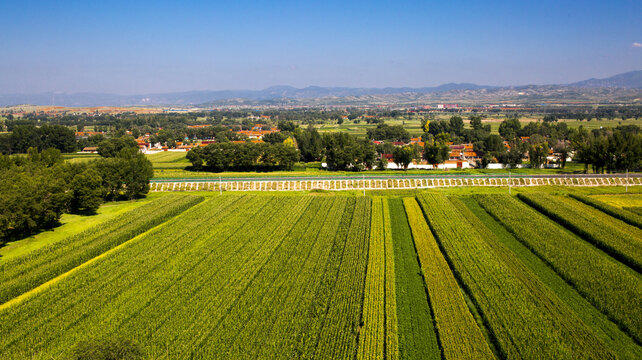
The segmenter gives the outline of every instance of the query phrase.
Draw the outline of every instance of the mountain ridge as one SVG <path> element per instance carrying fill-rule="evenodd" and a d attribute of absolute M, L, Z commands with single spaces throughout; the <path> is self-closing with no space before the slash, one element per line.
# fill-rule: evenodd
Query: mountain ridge
<path fill-rule="evenodd" d="M 55 93 L 51 92 L 35 94 L 0 94 L 0 106 L 6 106 L 22 104 L 69 106 L 167 106 L 171 105 L 188 106 L 195 106 L 203 104 L 211 104 L 233 100 L 246 100 L 250 102 L 262 102 L 283 99 L 299 100 L 372 96 L 388 96 L 396 94 L 417 94 L 424 95 L 464 91 L 513 89 L 528 88 L 545 88 L 553 86 L 583 89 L 610 88 L 633 89 L 642 89 L 642 70 L 618 74 L 604 79 L 595 78 L 564 85 L 536 85 L 502 86 L 479 85 L 471 83 L 448 83 L 430 87 L 396 87 L 374 88 L 333 87 L 309 86 L 302 88 L 298 88 L 286 85 L 276 85 L 260 90 L 201 90 L 165 93 L 154 93 L 135 95 L 120 95 L 101 93 Z"/>

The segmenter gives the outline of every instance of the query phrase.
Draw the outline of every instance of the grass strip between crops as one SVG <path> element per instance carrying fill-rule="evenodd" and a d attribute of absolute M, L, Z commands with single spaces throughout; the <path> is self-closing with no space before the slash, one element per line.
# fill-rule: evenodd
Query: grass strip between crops
<path fill-rule="evenodd" d="M 515 257 L 532 272 L 567 305 L 575 312 L 585 324 L 591 328 L 596 335 L 616 353 L 620 358 L 633 360 L 642 358 L 642 348 L 629 336 L 590 303 L 541 259 L 514 237 L 502 224 L 498 222 L 490 215 L 470 196 L 463 196 L 456 200 L 451 198 L 451 202 L 455 205 L 462 214 L 466 214 L 469 221 L 482 232 L 489 231 L 495 235 L 487 234 L 483 238 L 500 254 L 510 250 Z"/>
<path fill-rule="evenodd" d="M 577 200 L 582 202 L 606 213 L 629 224 L 637 227 L 642 229 L 642 217 L 638 214 L 613 206 L 588 196 L 570 193 L 569 195 Z"/>
<path fill-rule="evenodd" d="M 390 220 L 393 239 L 395 264 L 398 331 L 398 337 L 399 357 L 403 359 L 441 359 L 441 354 L 423 277 L 414 246 L 411 232 L 405 210 L 401 199 L 388 199 Z"/>
<path fill-rule="evenodd" d="M 495 357 L 469 309 L 461 290 L 430 229 L 426 222 L 422 211 L 414 198 L 405 198 L 404 203 L 411 229 L 419 260 L 421 265 L 433 312 L 439 340 L 445 359 L 494 359 Z"/>
<path fill-rule="evenodd" d="M 519 198 L 536 209 L 577 234 L 607 253 L 637 271 L 642 273 L 642 230 L 627 224 L 581 202 L 567 197 L 555 196 L 543 193 L 535 193 L 531 194 L 518 194 Z"/>
<path fill-rule="evenodd" d="M 521 242 L 556 271 L 564 279 L 597 308 L 620 326 L 639 343 L 642 341 L 642 281 L 637 273 L 580 238 L 525 204 L 507 195 L 474 195 L 477 202 Z"/>
<path fill-rule="evenodd" d="M 510 358 L 547 358 L 564 359 L 593 358 L 608 359 L 616 357 L 582 322 L 570 309 L 566 306 L 532 273 L 517 265 L 519 261 L 506 252 L 500 255 L 484 240 L 484 234 L 480 233 L 454 205 L 443 195 L 423 193 L 417 196 L 430 226 L 452 269 L 476 304 L 501 353 L 499 357 Z"/>

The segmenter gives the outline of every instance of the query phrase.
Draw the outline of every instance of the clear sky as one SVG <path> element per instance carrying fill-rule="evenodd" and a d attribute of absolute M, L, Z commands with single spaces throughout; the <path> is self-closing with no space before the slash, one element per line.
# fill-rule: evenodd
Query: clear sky
<path fill-rule="evenodd" d="M 194 90 L 261 89 L 272 85 L 373 87 L 432 86 L 450 82 L 470 82 L 489 85 L 509 85 L 566 83 L 593 77 L 606 77 L 622 72 L 642 69 L 642 1 L 530 1 L 377 1 L 247 1 L 241 0 L 219 1 L 103 1 L 56 1 L 2 0 L 0 4 L 0 93 L 71 92 L 100 92 L 120 94 L 136 94 Z"/>

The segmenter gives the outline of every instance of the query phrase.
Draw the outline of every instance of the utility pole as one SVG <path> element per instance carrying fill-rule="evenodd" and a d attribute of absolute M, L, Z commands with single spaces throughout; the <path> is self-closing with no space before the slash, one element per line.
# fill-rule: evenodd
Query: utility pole
<path fill-rule="evenodd" d="M 219 187 L 220 195 L 222 195 L 222 188 L 221 177 L 219 174 Z"/>
<path fill-rule="evenodd" d="M 627 168 L 626 173 L 626 179 L 625 192 L 628 193 L 628 189 L 629 175 L 629 171 Z"/>
<path fill-rule="evenodd" d="M 511 178 L 511 172 L 509 169 L 509 195 L 511 195 L 511 187 L 512 183 Z"/>
<path fill-rule="evenodd" d="M 363 195 L 365 198 L 365 174 L 362 174 L 363 180 L 362 179 L 363 183 Z"/>

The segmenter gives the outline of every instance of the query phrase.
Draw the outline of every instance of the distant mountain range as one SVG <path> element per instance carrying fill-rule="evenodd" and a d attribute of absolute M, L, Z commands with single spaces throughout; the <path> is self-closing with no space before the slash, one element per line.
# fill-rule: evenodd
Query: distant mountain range
<path fill-rule="evenodd" d="M 451 83 L 433 87 L 412 88 L 408 87 L 394 88 L 362 88 L 309 86 L 301 89 L 289 86 L 275 86 L 260 90 L 242 90 L 196 91 L 154 94 L 132 95 L 121 95 L 90 93 L 76 93 L 72 94 L 58 93 L 24 94 L 0 94 L 0 106 L 6 106 L 22 104 L 68 106 L 157 106 L 166 105 L 189 106 L 222 104 L 293 103 L 309 103 L 311 99 L 328 99 L 335 103 L 345 103 L 351 99 L 372 97 L 391 99 L 392 95 L 402 94 L 414 97 L 449 99 L 439 95 L 466 93 L 470 95 L 477 93 L 484 94 L 500 92 L 504 90 L 528 89 L 532 92 L 539 89 L 550 92 L 551 87 L 588 89 L 597 88 L 642 89 L 642 70 L 629 72 L 602 79 L 592 79 L 564 85 L 516 86 L 503 87 L 462 83 Z M 579 91 L 570 89 L 571 93 Z"/>
<path fill-rule="evenodd" d="M 585 88 L 619 88 L 642 89 L 642 70 L 638 71 L 634 71 L 620 74 L 604 79 L 596 79 L 594 78 L 570 84 L 569 86 Z"/>

